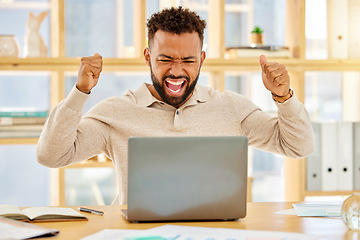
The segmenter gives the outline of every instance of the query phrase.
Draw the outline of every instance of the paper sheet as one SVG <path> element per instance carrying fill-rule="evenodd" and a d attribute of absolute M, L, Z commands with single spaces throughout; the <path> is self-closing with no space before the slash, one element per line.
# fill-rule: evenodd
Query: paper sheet
<path fill-rule="evenodd" d="M 281 232 L 263 231 L 245 230 L 221 228 L 192 227 L 172 225 L 165 225 L 160 227 L 144 230 L 106 229 L 82 239 L 83 240 L 122 239 L 140 240 L 141 239 L 153 239 L 176 240 L 314 240 L 319 238 L 317 237 L 305 234 L 295 233 Z"/>
<path fill-rule="evenodd" d="M 50 234 L 55 235 L 59 232 L 56 230 L 44 228 L 24 222 L 21 222 L 9 219 L 4 218 L 0 218 L 0 240 L 19 239 L 25 239 Z"/>
<path fill-rule="evenodd" d="M 296 212 L 297 216 L 307 216 L 326 217 L 340 217 L 341 215 L 341 209 L 342 205 L 340 204 L 293 204 L 293 206 Z"/>

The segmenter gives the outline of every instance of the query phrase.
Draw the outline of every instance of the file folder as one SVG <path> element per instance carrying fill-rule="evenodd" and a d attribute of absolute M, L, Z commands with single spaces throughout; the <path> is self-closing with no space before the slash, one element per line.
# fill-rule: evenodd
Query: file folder
<path fill-rule="evenodd" d="M 321 178 L 321 123 L 319 122 L 312 122 L 312 126 L 314 134 L 314 152 L 306 158 L 306 189 L 309 191 L 319 191 L 322 189 Z"/>
<path fill-rule="evenodd" d="M 337 170 L 337 190 L 342 191 L 349 191 L 353 190 L 353 182 L 354 176 L 353 172 L 354 146 L 353 136 L 354 136 L 353 122 L 338 122 L 337 125 L 338 136 L 337 138 L 338 142 L 337 147 L 338 145 Z"/>
<path fill-rule="evenodd" d="M 337 189 L 337 144 L 338 144 L 337 137 L 337 122 L 322 122 L 321 137 L 321 149 L 322 147 L 321 155 L 321 159 L 322 159 L 321 163 L 322 169 L 321 173 L 322 189 L 324 191 L 336 191 Z"/>
<path fill-rule="evenodd" d="M 354 178 L 354 190 L 360 190 L 360 122 L 356 122 L 355 124 L 354 122 L 354 134 L 355 132 L 354 141 L 354 149 L 355 147 L 354 154 L 354 172 L 353 170 Z"/>

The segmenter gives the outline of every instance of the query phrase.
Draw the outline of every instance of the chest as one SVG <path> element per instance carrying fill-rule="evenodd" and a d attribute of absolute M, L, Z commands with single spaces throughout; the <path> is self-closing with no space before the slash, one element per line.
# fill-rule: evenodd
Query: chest
<path fill-rule="evenodd" d="M 200 136 L 209 135 L 238 135 L 240 132 L 240 121 L 237 117 L 235 112 L 230 107 L 226 106 L 215 107 L 204 104 L 200 104 L 196 105 L 177 109 L 145 108 L 140 111 L 129 111 L 123 114 L 119 114 L 113 127 L 115 131 L 127 137 L 132 136 L 161 136 L 184 135 L 196 135 Z"/>

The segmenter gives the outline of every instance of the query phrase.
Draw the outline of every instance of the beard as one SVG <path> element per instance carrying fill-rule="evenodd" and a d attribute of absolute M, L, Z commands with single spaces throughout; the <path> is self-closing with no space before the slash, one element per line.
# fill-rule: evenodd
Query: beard
<path fill-rule="evenodd" d="M 152 78 L 153 85 L 155 89 L 163 101 L 168 104 L 174 107 L 178 107 L 186 101 L 188 97 L 192 94 L 197 83 L 200 73 L 200 67 L 198 73 L 194 81 L 190 84 L 189 85 L 190 80 L 189 77 L 185 76 L 177 76 L 177 77 L 173 75 L 165 75 L 162 79 L 162 85 L 160 82 L 155 76 L 153 73 L 152 68 L 150 63 L 151 80 Z M 184 93 L 182 96 L 176 97 L 169 96 L 165 91 L 166 85 L 165 80 L 169 78 L 172 79 L 178 79 L 182 78 L 186 79 L 186 86 L 183 86 L 186 88 Z"/>

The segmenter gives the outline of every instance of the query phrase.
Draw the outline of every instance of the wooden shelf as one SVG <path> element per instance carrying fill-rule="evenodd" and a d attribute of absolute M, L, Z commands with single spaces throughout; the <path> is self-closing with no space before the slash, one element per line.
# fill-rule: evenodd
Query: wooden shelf
<path fill-rule="evenodd" d="M 81 58 L 0 58 L 0 70 L 25 71 L 78 71 L 79 66 Z M 146 71 L 147 67 L 143 59 L 104 59 L 104 71 L 136 71 L 140 69 Z"/>
<path fill-rule="evenodd" d="M 80 60 L 80 58 L 0 58 L 0 70 L 11 70 L 15 71 L 19 70 L 38 71 L 57 71 L 65 68 L 68 71 L 78 71 Z M 311 60 L 291 58 L 279 58 L 271 59 L 270 57 L 269 61 L 275 61 L 284 64 L 288 70 L 315 71 L 360 71 L 360 59 L 338 59 L 316 60 Z M 245 59 L 241 58 L 237 59 L 215 59 L 207 58 L 202 69 L 204 71 L 234 70 L 248 71 L 253 70 L 260 71 L 259 60 L 256 58 Z M 104 58 L 103 61 L 104 61 L 103 65 L 104 71 L 135 71 L 137 70 L 148 71 L 148 67 L 143 58 L 131 58 L 127 59 L 111 58 Z"/>
<path fill-rule="evenodd" d="M 22 144 L 37 144 L 38 142 L 38 138 L 0 138 L 0 144 L 2 145 L 6 144 L 10 145 L 15 144 L 17 145 Z"/>
<path fill-rule="evenodd" d="M 108 167 L 113 168 L 114 166 L 111 160 L 105 161 L 107 162 L 101 162 L 92 160 L 89 160 L 85 161 L 68 166 L 65 168 L 91 168 L 96 167 L 94 168 L 103 167 Z"/>

